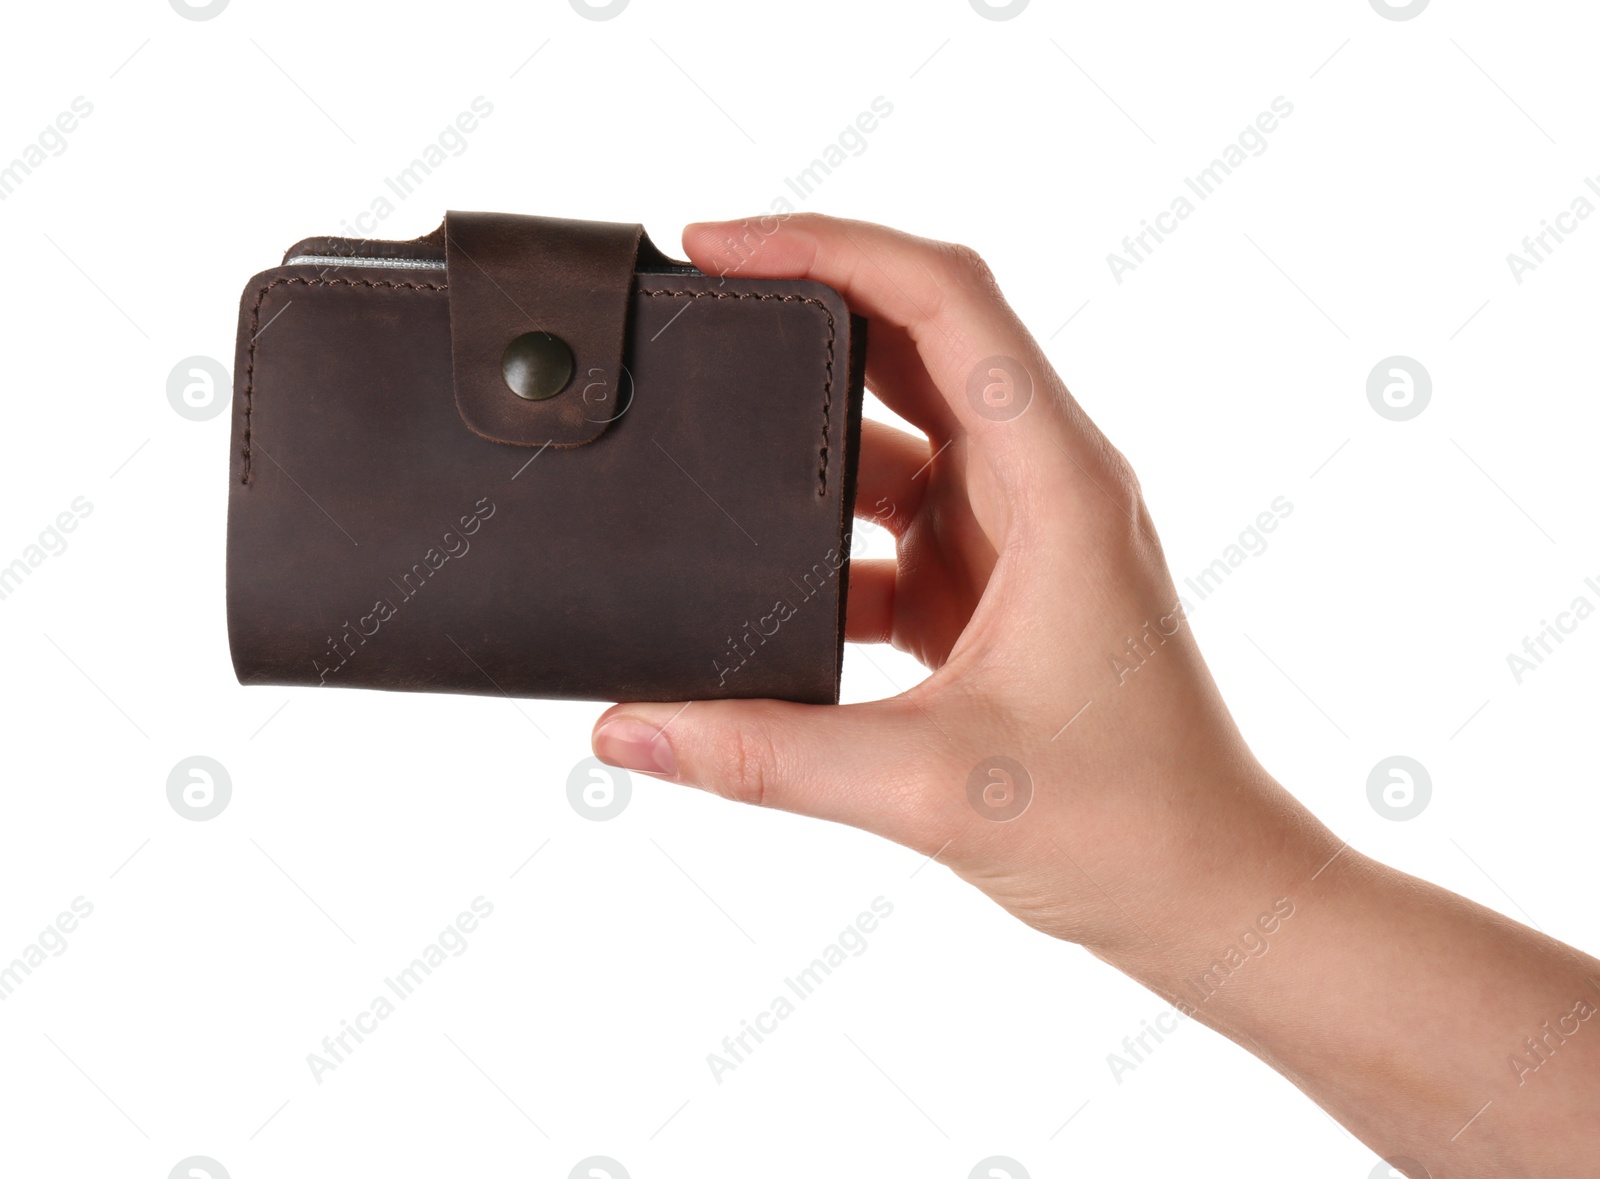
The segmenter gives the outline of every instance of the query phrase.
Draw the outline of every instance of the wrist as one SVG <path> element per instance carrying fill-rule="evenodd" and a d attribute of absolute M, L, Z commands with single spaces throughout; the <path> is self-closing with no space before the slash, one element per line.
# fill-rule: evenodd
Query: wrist
<path fill-rule="evenodd" d="M 1120 927 L 1114 935 L 1086 948 L 1192 1015 L 1202 1008 L 1226 1009 L 1229 998 L 1246 990 L 1254 966 L 1291 937 L 1297 918 L 1302 922 L 1313 897 L 1322 909 L 1330 896 L 1321 886 L 1340 859 L 1356 855 L 1260 770 L 1245 781 L 1203 792 L 1211 802 L 1204 815 L 1151 847 L 1141 892 L 1151 899 L 1140 904 L 1135 928 Z"/>

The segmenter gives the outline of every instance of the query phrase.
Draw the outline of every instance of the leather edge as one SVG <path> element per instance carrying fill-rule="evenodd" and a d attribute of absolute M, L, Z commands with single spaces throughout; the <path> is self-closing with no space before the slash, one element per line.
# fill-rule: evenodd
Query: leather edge
<path fill-rule="evenodd" d="M 850 556 L 854 535 L 854 515 L 859 464 L 861 421 L 863 411 L 868 322 L 865 318 L 851 313 L 849 317 L 849 373 L 840 477 L 840 536 L 844 549 L 838 589 L 833 703 L 838 704 L 841 695 L 845 645 L 847 641 L 847 618 L 851 562 Z"/>

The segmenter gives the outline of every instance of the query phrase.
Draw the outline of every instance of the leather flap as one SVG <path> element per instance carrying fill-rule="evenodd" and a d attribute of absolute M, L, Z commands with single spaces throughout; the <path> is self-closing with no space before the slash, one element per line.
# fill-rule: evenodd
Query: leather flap
<path fill-rule="evenodd" d="M 623 352 L 636 265 L 641 246 L 654 255 L 640 225 L 517 215 L 450 211 L 444 222 L 453 380 L 459 415 L 473 432 L 492 441 L 521 446 L 575 447 L 593 441 L 626 409 L 632 390 L 623 368 Z M 545 332 L 563 341 L 573 354 L 572 375 L 560 392 L 544 400 L 528 400 L 512 391 L 502 366 L 508 344 L 528 332 Z"/>

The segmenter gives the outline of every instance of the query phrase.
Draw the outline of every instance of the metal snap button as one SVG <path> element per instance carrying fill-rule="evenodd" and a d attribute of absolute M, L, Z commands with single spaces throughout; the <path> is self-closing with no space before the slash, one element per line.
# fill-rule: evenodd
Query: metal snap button
<path fill-rule="evenodd" d="M 558 337 L 544 332 L 534 331 L 518 336 L 507 345 L 502 360 L 502 370 L 506 385 L 518 396 L 528 400 L 544 400 L 559 394 L 570 381 L 574 370 L 574 357 L 568 345 Z"/>

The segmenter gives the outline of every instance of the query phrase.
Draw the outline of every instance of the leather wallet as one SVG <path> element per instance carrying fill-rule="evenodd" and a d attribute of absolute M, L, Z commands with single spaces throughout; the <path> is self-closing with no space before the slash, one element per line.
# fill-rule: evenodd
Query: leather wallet
<path fill-rule="evenodd" d="M 228 511 L 227 617 L 234 668 L 241 684 L 313 685 L 618 701 L 758 697 L 831 704 L 839 695 L 866 329 L 835 290 L 817 282 L 710 275 L 660 254 L 638 225 L 452 211 L 435 232 L 405 243 L 329 237 L 305 239 L 245 287 L 239 318 Z"/>

